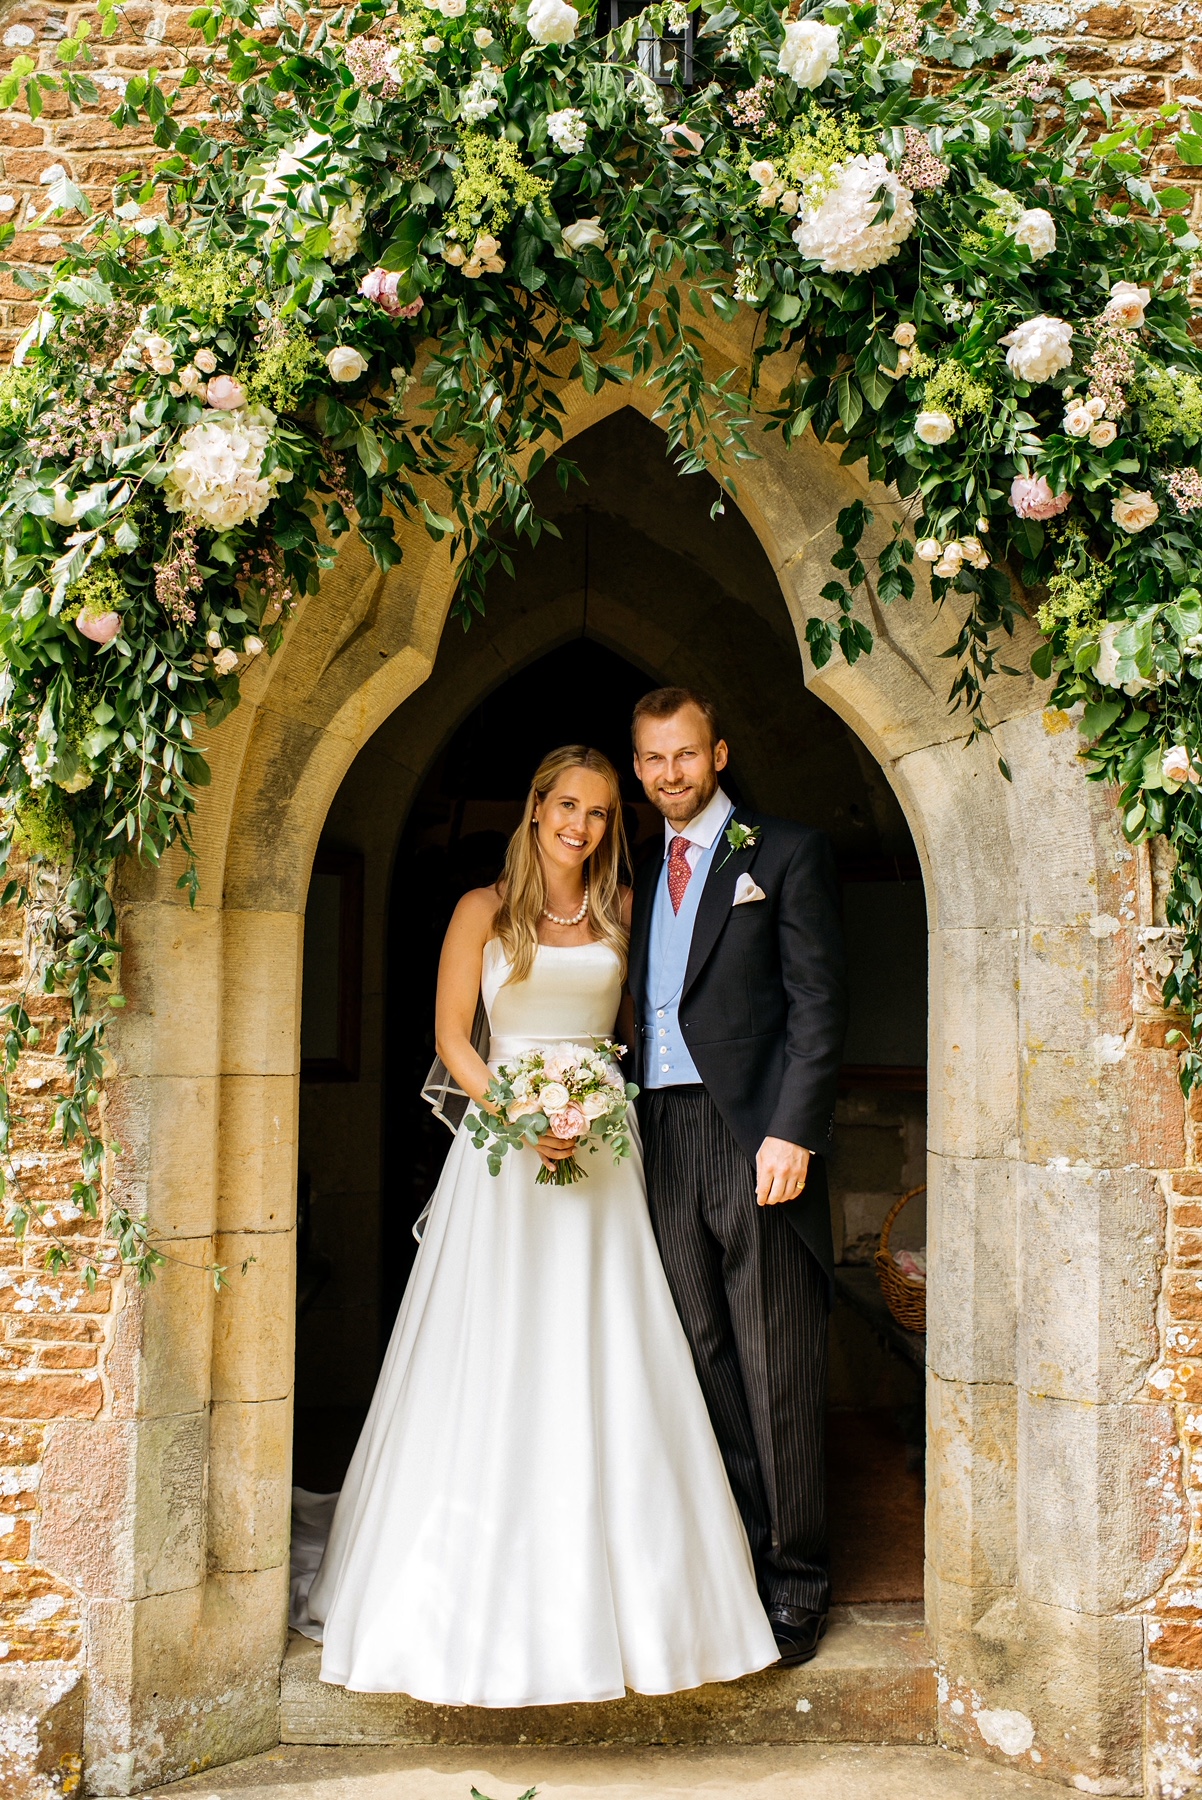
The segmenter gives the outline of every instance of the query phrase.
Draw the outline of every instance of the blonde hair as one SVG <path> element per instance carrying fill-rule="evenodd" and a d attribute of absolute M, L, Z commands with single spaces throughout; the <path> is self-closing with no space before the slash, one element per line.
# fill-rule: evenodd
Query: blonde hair
<path fill-rule="evenodd" d="M 537 841 L 535 810 L 568 771 L 581 767 L 602 777 L 609 787 L 609 810 L 603 837 L 584 867 L 588 886 L 588 921 L 592 937 L 609 945 L 619 957 L 625 979 L 628 935 L 622 920 L 621 872 L 627 856 L 618 774 L 607 756 L 584 745 L 567 745 L 547 753 L 535 772 L 520 824 L 509 843 L 500 886 L 502 900 L 493 926 L 512 968 L 508 981 L 524 981 L 531 972 L 538 943 L 538 925 L 547 902 L 547 884 Z"/>

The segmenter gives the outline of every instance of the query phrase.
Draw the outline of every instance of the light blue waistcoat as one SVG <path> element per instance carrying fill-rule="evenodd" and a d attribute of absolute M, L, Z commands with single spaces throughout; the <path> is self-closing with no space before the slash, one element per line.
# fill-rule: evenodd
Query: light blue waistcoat
<path fill-rule="evenodd" d="M 702 852 L 684 893 L 678 914 L 673 911 L 668 886 L 668 856 L 664 856 L 656 890 L 651 921 L 644 1021 L 646 1050 L 644 1073 L 647 1088 L 700 1083 L 701 1077 L 685 1046 L 678 1013 L 700 898 L 715 856 L 725 843 L 723 832 L 733 810 L 732 805 L 710 848 Z"/>

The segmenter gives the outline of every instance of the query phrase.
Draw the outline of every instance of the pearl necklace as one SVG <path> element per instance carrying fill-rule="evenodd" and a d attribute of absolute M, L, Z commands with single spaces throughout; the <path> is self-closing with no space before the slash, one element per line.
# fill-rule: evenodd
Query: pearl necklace
<path fill-rule="evenodd" d="M 586 878 L 582 902 L 576 914 L 569 918 L 562 917 L 554 913 L 548 908 L 544 908 L 542 916 L 548 920 L 563 927 L 572 927 L 583 921 L 587 913 L 589 901 L 589 885 Z"/>

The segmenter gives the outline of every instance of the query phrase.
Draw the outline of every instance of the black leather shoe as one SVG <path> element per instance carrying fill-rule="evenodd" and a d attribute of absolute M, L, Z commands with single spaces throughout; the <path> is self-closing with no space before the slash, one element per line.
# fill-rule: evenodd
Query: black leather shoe
<path fill-rule="evenodd" d="M 827 1614 L 796 1607 L 778 1605 L 768 1608 L 768 1616 L 780 1653 L 779 1667 L 793 1667 L 809 1662 L 816 1655 L 819 1644 L 827 1630 L 828 1618 Z"/>

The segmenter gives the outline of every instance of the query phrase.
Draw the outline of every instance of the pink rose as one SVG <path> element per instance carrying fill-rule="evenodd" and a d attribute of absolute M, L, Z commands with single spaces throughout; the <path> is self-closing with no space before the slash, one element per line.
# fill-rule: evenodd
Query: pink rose
<path fill-rule="evenodd" d="M 575 1102 L 570 1102 L 567 1106 L 549 1115 L 549 1126 L 552 1133 L 558 1138 L 565 1139 L 579 1138 L 585 1135 L 590 1127 L 581 1106 Z"/>
<path fill-rule="evenodd" d="M 222 410 L 234 410 L 244 407 L 247 403 L 246 393 L 241 384 L 231 376 L 219 375 L 208 381 L 206 389 L 206 401 L 212 407 Z"/>
<path fill-rule="evenodd" d="M 360 282 L 359 291 L 362 296 L 376 303 L 391 316 L 397 316 L 401 310 L 396 297 L 401 278 L 400 274 L 377 267 L 368 272 Z"/>
<path fill-rule="evenodd" d="M 1045 477 L 1020 477 L 1013 481 L 1011 489 L 1011 505 L 1020 518 L 1040 520 L 1049 519 L 1062 513 L 1071 503 L 1072 495 L 1067 491 L 1059 495 L 1054 495 Z"/>
<path fill-rule="evenodd" d="M 118 613 L 111 611 L 99 615 L 82 613 L 76 619 L 77 629 L 87 638 L 98 645 L 103 646 L 111 642 L 121 630 L 121 619 Z"/>
<path fill-rule="evenodd" d="M 418 298 L 399 309 L 399 317 L 406 320 L 411 320 L 419 315 L 425 305 L 424 298 L 420 296 Z"/>
<path fill-rule="evenodd" d="M 678 122 L 673 122 L 662 127 L 662 136 L 675 157 L 682 158 L 695 154 L 703 148 L 704 138 L 696 131 Z"/>

